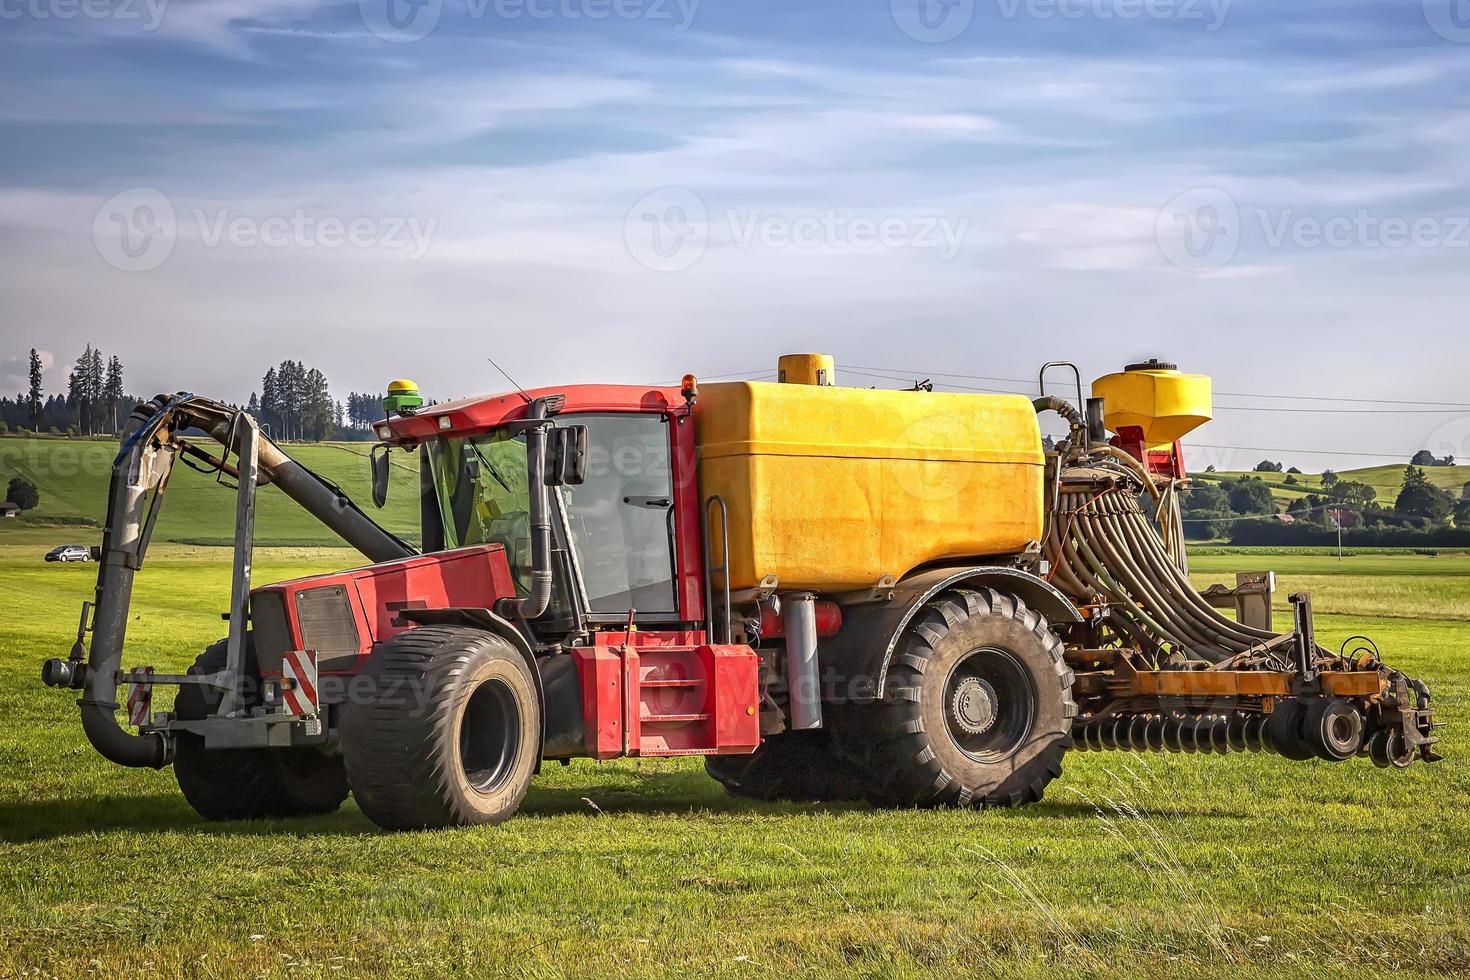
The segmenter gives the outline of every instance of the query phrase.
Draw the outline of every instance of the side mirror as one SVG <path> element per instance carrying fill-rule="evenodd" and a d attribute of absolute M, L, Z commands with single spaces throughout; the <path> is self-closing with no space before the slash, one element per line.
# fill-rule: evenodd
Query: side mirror
<path fill-rule="evenodd" d="M 379 509 L 385 506 L 388 493 L 390 470 L 390 462 L 389 455 L 391 447 L 384 444 L 379 444 L 374 446 L 370 454 L 371 479 L 373 504 Z"/>
<path fill-rule="evenodd" d="M 589 441 L 587 425 L 570 425 L 553 429 L 552 465 L 548 468 L 547 484 L 552 486 L 584 484 L 586 478 Z"/>

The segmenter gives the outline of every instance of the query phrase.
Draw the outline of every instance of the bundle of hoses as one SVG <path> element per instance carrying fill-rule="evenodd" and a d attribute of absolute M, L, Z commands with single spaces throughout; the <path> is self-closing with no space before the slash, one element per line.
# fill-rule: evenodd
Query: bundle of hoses
<path fill-rule="evenodd" d="M 1215 610 L 1196 590 L 1165 540 L 1178 533 L 1178 523 L 1164 519 L 1169 499 L 1140 468 L 1101 448 L 1087 453 L 1093 466 L 1076 465 L 1059 472 L 1044 546 L 1052 582 L 1083 606 L 1106 607 L 1106 623 L 1123 643 L 1152 659 L 1157 670 L 1293 670 L 1285 652 L 1294 648 L 1295 637 L 1243 625 Z M 1220 754 L 1271 751 L 1293 759 L 1345 760 L 1362 752 L 1378 766 L 1406 766 L 1418 755 L 1433 761 L 1433 723 L 1427 687 L 1378 665 L 1392 695 L 1372 709 L 1355 699 L 1320 697 L 1282 699 L 1272 711 L 1254 703 L 1202 705 L 1121 703 L 1079 716 L 1072 730 L 1077 748 L 1087 751 L 1140 751 Z M 1322 670 L 1349 666 L 1349 661 L 1317 647 L 1316 663 Z M 1139 505 L 1147 492 L 1162 514 L 1158 524 Z"/>
<path fill-rule="evenodd" d="M 1237 623 L 1207 604 L 1170 553 L 1157 527 L 1139 506 L 1139 491 L 1120 473 L 1100 481 L 1099 476 L 1113 471 L 1088 470 L 1063 473 L 1056 508 L 1051 520 L 1046 548 L 1053 583 L 1083 605 L 1103 600 L 1109 607 L 1111 624 L 1161 662 L 1168 656 L 1213 665 L 1253 651 L 1261 651 L 1279 635 Z"/>

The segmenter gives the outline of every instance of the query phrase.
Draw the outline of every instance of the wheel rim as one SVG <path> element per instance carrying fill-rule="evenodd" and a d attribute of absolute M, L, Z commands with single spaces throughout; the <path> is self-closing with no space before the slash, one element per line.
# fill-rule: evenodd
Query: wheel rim
<path fill-rule="evenodd" d="M 521 743 L 520 706 L 513 691 L 503 680 L 493 679 L 481 684 L 468 699 L 461 721 L 459 740 L 460 759 L 464 776 L 474 790 L 484 795 L 493 792 L 504 784 L 514 770 Z"/>
<path fill-rule="evenodd" d="M 944 709 L 946 724 L 951 737 L 962 753 L 979 762 L 990 763 L 1009 758 L 1026 742 L 1033 728 L 1035 716 L 1035 690 L 1029 673 L 1014 655 L 1000 648 L 984 647 L 971 652 L 955 664 L 945 684 Z"/>

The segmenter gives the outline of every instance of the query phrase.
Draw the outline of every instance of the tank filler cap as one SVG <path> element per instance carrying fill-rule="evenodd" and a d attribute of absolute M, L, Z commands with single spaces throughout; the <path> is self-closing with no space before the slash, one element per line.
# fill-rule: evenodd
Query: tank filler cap
<path fill-rule="evenodd" d="M 807 354 L 789 354 L 781 356 L 778 361 L 778 381 L 783 384 L 798 384 L 833 388 L 836 384 L 835 361 L 831 355 L 812 353 Z"/>
<path fill-rule="evenodd" d="M 1124 370 L 1128 372 L 1149 371 L 1178 371 L 1178 365 L 1173 363 L 1164 362 L 1156 358 L 1152 358 L 1145 362 L 1137 363 L 1126 365 Z"/>

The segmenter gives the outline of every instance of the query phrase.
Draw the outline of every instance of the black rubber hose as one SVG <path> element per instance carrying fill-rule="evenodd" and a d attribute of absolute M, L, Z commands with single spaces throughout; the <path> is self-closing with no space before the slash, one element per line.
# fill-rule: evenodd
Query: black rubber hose
<path fill-rule="evenodd" d="M 1169 611 L 1169 617 L 1206 649 L 1228 653 L 1239 652 L 1249 646 L 1248 641 L 1235 639 L 1223 623 L 1198 615 L 1196 610 L 1180 592 L 1178 583 L 1161 573 L 1157 557 L 1162 554 L 1157 536 L 1149 529 L 1144 529 L 1152 538 L 1143 538 L 1127 513 L 1116 513 L 1124 504 L 1108 504 L 1108 512 L 1102 520 L 1105 533 L 1117 543 L 1117 549 L 1134 572 Z"/>
<path fill-rule="evenodd" d="M 1170 569 L 1177 569 L 1162 550 L 1156 532 L 1138 515 L 1121 514 L 1112 519 L 1125 540 L 1125 546 L 1135 551 L 1149 581 L 1171 604 L 1176 615 L 1194 624 L 1196 630 L 1205 637 L 1205 642 L 1227 656 L 1247 650 L 1255 641 L 1245 636 L 1229 621 L 1198 600 L 1192 585 L 1179 576 L 1170 574 Z"/>
<path fill-rule="evenodd" d="M 1197 653 L 1213 645 L 1207 634 L 1196 627 L 1185 617 L 1180 617 L 1177 610 L 1154 585 L 1135 561 L 1133 551 L 1119 529 L 1104 515 L 1083 522 L 1083 533 L 1090 538 L 1093 549 L 1122 582 L 1138 603 L 1149 612 L 1152 618 L 1168 627 L 1173 635 L 1181 639 L 1185 648 Z"/>
<path fill-rule="evenodd" d="M 1195 612 L 1197 619 L 1245 644 L 1247 648 L 1267 639 L 1273 639 L 1278 635 L 1273 632 L 1240 625 L 1207 604 L 1181 570 L 1157 544 L 1159 539 L 1141 512 L 1134 508 L 1120 510 L 1119 515 L 1131 532 L 1131 538 L 1136 542 L 1140 552 L 1149 559 L 1155 577 Z"/>
<path fill-rule="evenodd" d="M 1156 621 L 1149 612 L 1131 598 L 1125 588 L 1112 580 L 1112 575 L 1106 564 L 1094 552 L 1085 537 L 1079 534 L 1068 545 L 1079 551 L 1074 552 L 1080 556 L 1079 563 L 1090 566 L 1092 574 L 1106 586 L 1102 591 L 1142 621 L 1143 626 L 1161 642 L 1165 642 L 1185 649 L 1189 645 L 1171 629 Z"/>
<path fill-rule="evenodd" d="M 1086 424 L 1084 417 L 1071 403 L 1057 396 L 1048 395 L 1033 399 L 1033 406 L 1038 414 L 1047 411 L 1055 412 L 1067 420 L 1074 430 L 1081 429 L 1085 430 Z"/>
<path fill-rule="evenodd" d="M 1096 510 L 1079 516 L 1079 535 L 1087 541 L 1090 549 L 1140 606 L 1148 611 L 1151 618 L 1167 627 L 1173 637 L 1183 641 L 1188 649 L 1207 642 L 1205 636 L 1177 618 L 1176 612 L 1135 563 L 1133 553 L 1117 530 L 1109 524 L 1105 509 L 1107 502 L 1105 498 L 1097 501 Z"/>

